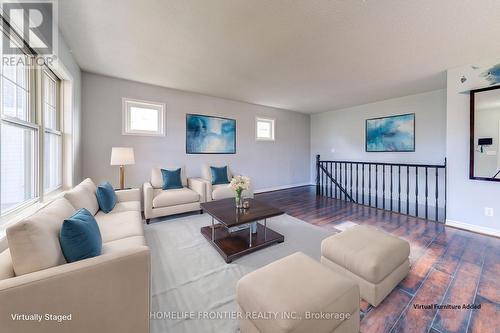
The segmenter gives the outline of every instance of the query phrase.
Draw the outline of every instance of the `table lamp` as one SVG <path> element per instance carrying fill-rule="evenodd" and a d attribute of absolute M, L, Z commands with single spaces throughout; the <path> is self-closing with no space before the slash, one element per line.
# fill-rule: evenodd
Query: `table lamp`
<path fill-rule="evenodd" d="M 112 147 L 111 158 L 110 165 L 119 165 L 120 167 L 119 175 L 120 185 L 120 189 L 124 190 L 124 165 L 131 165 L 135 164 L 134 153 L 133 148 L 129 147 Z"/>

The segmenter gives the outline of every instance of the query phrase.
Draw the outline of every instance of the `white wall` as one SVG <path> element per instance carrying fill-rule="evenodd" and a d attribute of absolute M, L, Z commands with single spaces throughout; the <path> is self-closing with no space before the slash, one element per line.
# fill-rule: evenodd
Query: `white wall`
<path fill-rule="evenodd" d="M 256 189 L 261 189 L 308 183 L 310 171 L 309 165 L 310 147 L 310 116 L 305 114 L 233 101 L 98 75 L 84 72 L 82 76 L 83 88 L 82 106 L 83 110 L 83 176 L 92 178 L 97 182 L 108 180 L 116 186 L 118 181 L 118 168 L 109 165 L 111 146 L 129 146 L 135 149 L 136 165 L 126 167 L 126 182 L 128 186 L 139 186 L 150 177 L 152 166 L 187 165 L 188 176 L 200 176 L 200 167 L 203 162 L 214 164 L 227 164 L 237 172 L 250 176 L 253 180 Z M 237 120 L 237 153 L 225 155 L 187 155 L 185 151 L 185 113 L 195 113 L 233 118 Z M 166 104 L 167 120 L 165 137 L 122 136 L 122 97 L 161 102 Z M 276 119 L 276 142 L 255 141 L 255 119 L 257 115 L 268 116 Z"/>
<path fill-rule="evenodd" d="M 344 109 L 311 115 L 311 153 L 313 166 L 316 154 L 320 154 L 323 161 L 324 160 L 373 161 L 436 164 L 443 164 L 446 150 L 446 90 L 438 90 L 425 93 L 391 99 Z M 386 153 L 365 151 L 365 119 L 402 114 L 415 112 L 415 152 L 390 152 Z M 315 169 L 311 168 L 311 179 L 315 180 Z"/>
<path fill-rule="evenodd" d="M 488 68 L 500 62 L 498 58 L 496 60 L 479 63 L 448 70 L 447 75 L 447 132 L 448 182 L 447 213 L 448 224 L 494 234 L 500 235 L 500 183 L 496 182 L 469 180 L 469 124 L 469 90 L 484 87 L 490 84 L 481 78 L 481 74 Z M 485 216 L 484 207 L 494 208 L 494 217 Z M 460 80 L 463 75 L 467 80 L 463 85 Z"/>

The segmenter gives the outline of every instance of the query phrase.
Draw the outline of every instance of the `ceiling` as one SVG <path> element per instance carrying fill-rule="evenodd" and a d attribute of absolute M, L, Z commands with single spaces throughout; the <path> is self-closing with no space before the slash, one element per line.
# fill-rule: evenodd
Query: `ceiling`
<path fill-rule="evenodd" d="M 65 0 L 59 2 L 60 27 L 63 35 L 82 70 L 142 82 L 246 102 L 308 113 L 332 110 L 446 87 L 446 69 L 500 55 L 500 0 L 414 0 L 410 1 L 390 0 L 115 0 Z"/>

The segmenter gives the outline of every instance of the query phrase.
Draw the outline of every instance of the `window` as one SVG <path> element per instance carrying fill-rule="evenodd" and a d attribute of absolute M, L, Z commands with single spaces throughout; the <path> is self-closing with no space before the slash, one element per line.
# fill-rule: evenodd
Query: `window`
<path fill-rule="evenodd" d="M 275 120 L 270 118 L 266 118 L 258 117 L 256 119 L 256 140 L 269 141 L 274 141 L 275 139 Z"/>
<path fill-rule="evenodd" d="M 60 126 L 60 114 L 58 106 L 59 102 L 58 96 L 60 81 L 50 70 L 46 69 L 42 71 L 42 102 L 44 125 L 44 194 L 59 188 L 62 184 L 62 134 Z"/>
<path fill-rule="evenodd" d="M 138 135 L 161 136 L 165 136 L 165 127 L 164 123 L 165 119 L 165 105 L 161 103 L 149 102 L 124 98 L 122 99 L 123 115 L 123 123 L 122 134 L 127 135 Z"/>
<path fill-rule="evenodd" d="M 38 127 L 31 107 L 32 97 L 30 85 L 33 81 L 33 72 L 24 65 L 28 59 L 28 55 L 21 55 L 15 65 L 2 64 L 0 75 L 1 79 L 1 101 L 0 105 L 1 121 L 0 129 L 1 135 L 1 145 L 0 182 L 1 186 L 0 197 L 0 213 L 3 214 L 37 198 L 37 161 Z"/>
<path fill-rule="evenodd" d="M 32 54 L 21 54 L 15 64 L 3 62 L 0 68 L 0 213 L 2 217 L 27 205 L 44 199 L 44 195 L 62 186 L 62 145 L 61 110 L 59 101 L 61 82 L 48 68 L 44 68 L 28 66 L 31 62 Z"/>

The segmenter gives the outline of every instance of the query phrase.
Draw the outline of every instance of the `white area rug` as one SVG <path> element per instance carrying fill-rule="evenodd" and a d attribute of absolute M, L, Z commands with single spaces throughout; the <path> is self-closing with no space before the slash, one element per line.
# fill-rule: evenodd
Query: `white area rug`
<path fill-rule="evenodd" d="M 237 259 L 230 264 L 226 264 L 224 260 L 200 233 L 200 227 L 211 224 L 211 219 L 207 214 L 190 216 L 153 223 L 145 227 L 146 240 L 151 249 L 152 255 L 152 312 L 156 319 L 151 319 L 151 333 L 168 332 L 238 332 L 238 320 L 230 317 L 238 310 L 235 298 L 236 283 L 245 274 L 274 261 L 298 251 L 302 252 L 319 261 L 320 255 L 320 244 L 322 240 L 335 232 L 312 225 L 287 215 L 283 215 L 268 220 L 268 226 L 285 236 L 285 241 Z M 216 315 L 224 318 L 216 319 L 204 319 L 203 317 Z M 171 318 L 178 315 L 177 319 Z"/>

